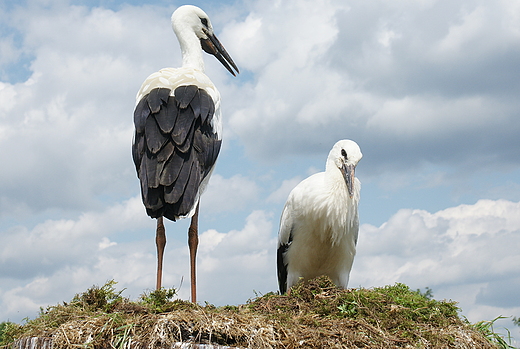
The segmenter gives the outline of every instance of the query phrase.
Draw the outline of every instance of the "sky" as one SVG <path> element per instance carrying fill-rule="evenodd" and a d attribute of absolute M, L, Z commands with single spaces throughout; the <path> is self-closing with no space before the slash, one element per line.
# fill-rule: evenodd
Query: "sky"
<path fill-rule="evenodd" d="M 221 92 L 224 132 L 222 150 L 207 190 L 202 197 L 199 221 L 198 299 L 216 305 L 241 304 L 258 295 L 277 290 L 275 255 L 279 218 L 288 193 L 299 181 L 324 169 L 327 153 L 338 139 L 356 140 L 364 155 L 355 172 L 362 183 L 359 240 L 349 286 L 370 288 L 402 282 L 414 289 L 431 289 L 436 299 L 456 300 L 469 321 L 492 320 L 499 316 L 520 316 L 520 68 L 520 3 L 515 0 L 482 1 L 478 0 L 352 0 L 224 1 L 194 0 L 210 17 L 217 35 L 242 72 L 233 78 L 213 56 L 205 55 L 206 72 Z M 135 299 L 155 286 L 155 221 L 147 216 L 140 200 L 139 184 L 131 156 L 135 95 L 146 77 L 161 68 L 181 66 L 180 50 L 170 24 L 170 15 L 183 1 L 67 0 L 0 1 L 0 243 L 0 321 L 16 321 L 37 316 L 40 308 L 70 300 L 75 294 L 114 279 L 125 296 Z M 167 240 L 163 285 L 177 288 L 181 299 L 189 299 L 189 274 L 186 221 L 166 223 Z M 496 322 L 498 329 L 508 328 L 519 344 L 520 330 L 507 319 Z"/>

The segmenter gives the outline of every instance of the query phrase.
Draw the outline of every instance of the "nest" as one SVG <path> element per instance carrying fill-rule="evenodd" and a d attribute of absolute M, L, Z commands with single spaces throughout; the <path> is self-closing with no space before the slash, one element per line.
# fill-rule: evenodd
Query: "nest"
<path fill-rule="evenodd" d="M 460 319 L 454 302 L 436 301 L 401 284 L 368 290 L 364 289 L 345 290 L 338 288 L 325 276 L 293 287 L 288 295 L 268 294 L 238 306 L 215 307 L 211 305 L 202 306 L 178 300 L 167 303 L 167 311 L 152 310 L 144 304 L 121 300 L 101 303 L 102 312 L 97 304 L 94 310 L 84 306 L 76 312 L 70 310 L 70 305 L 56 306 L 46 313 L 45 326 L 35 320 L 27 324 L 25 331 L 20 333 L 13 347 L 20 349 L 50 348 L 49 341 L 53 348 L 180 348 L 218 349 L 229 348 L 400 348 L 497 348 L 472 326 Z M 59 318 L 62 323 L 57 323 L 55 317 Z M 52 321 L 48 317 L 53 314 Z"/>

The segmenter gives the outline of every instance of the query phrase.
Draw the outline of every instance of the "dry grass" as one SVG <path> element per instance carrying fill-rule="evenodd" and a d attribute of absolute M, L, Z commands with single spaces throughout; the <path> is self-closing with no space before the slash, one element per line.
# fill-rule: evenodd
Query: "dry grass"
<path fill-rule="evenodd" d="M 4 345 L 26 337 L 51 337 L 54 348 L 172 348 L 176 343 L 185 342 L 248 348 L 475 348 L 496 348 L 482 334 L 460 319 L 455 302 L 435 300 L 402 284 L 380 288 L 343 290 L 335 287 L 328 278 L 322 277 L 305 284 L 301 283 L 292 288 L 290 295 L 268 294 L 238 306 L 215 307 L 211 305 L 202 306 L 178 300 L 173 300 L 174 290 L 162 290 L 143 295 L 139 301 L 133 302 L 120 296 L 121 292 L 115 292 L 113 281 L 100 288 L 94 287 L 77 296 L 69 303 L 53 306 L 42 312 L 38 318 L 29 321 L 22 326 L 11 324 L 5 333 Z"/>

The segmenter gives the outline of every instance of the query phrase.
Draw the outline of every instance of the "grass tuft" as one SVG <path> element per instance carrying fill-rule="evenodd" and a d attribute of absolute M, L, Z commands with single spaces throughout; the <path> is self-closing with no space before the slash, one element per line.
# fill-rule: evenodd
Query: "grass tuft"
<path fill-rule="evenodd" d="M 505 329 L 508 333 L 507 337 L 504 336 L 496 332 L 494 328 L 494 323 L 498 320 L 507 318 L 508 317 L 499 316 L 494 319 L 489 321 L 481 321 L 474 324 L 471 326 L 479 332 L 492 343 L 494 343 L 497 348 L 504 349 L 514 349 L 516 348 L 510 345 L 512 340 L 510 334 L 509 330 Z"/>

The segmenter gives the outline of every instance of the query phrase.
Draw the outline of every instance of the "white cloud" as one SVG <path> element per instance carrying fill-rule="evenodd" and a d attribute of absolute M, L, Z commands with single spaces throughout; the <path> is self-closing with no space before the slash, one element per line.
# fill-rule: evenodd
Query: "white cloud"
<path fill-rule="evenodd" d="M 479 96 L 449 100 L 436 96 L 428 95 L 426 96 L 408 96 L 400 100 L 390 99 L 386 100 L 379 110 L 368 120 L 366 125 L 368 129 L 372 129 L 382 133 L 390 133 L 396 136 L 411 140 L 428 138 L 448 130 L 476 130 L 492 122 L 506 122 L 509 113 L 495 100 L 483 98 Z"/>
<path fill-rule="evenodd" d="M 103 237 L 101 241 L 98 244 L 98 249 L 101 250 L 117 245 L 117 242 L 109 241 L 111 240 L 106 237 Z"/>
<path fill-rule="evenodd" d="M 90 212 L 83 214 L 75 220 L 70 219 L 48 220 L 30 229 L 24 226 L 18 226 L 4 232 L 0 236 L 0 270 L 2 275 L 21 280 L 40 275 L 49 276 L 57 270 L 67 266 L 78 266 L 92 263 L 100 246 L 99 240 L 108 239 L 107 235 L 126 231 L 130 232 L 146 226 L 148 221 L 139 198 L 135 197 L 121 204 L 117 204 L 108 208 L 103 212 Z M 112 245 L 108 241 L 107 247 Z"/>
<path fill-rule="evenodd" d="M 129 292 L 135 297 L 154 284 L 155 272 L 155 246 L 152 238 L 141 241 L 128 241 L 127 237 L 137 233 L 142 237 L 148 236 L 140 231 L 149 232 L 150 221 L 146 216 L 139 197 L 135 197 L 121 204 L 117 204 L 101 212 L 87 212 L 74 219 L 48 220 L 33 227 L 18 226 L 0 235 L 0 296 L 0 318 L 18 320 L 26 316 L 35 316 L 40 306 L 50 305 L 69 300 L 76 294 L 95 284 L 100 285 L 113 278 L 120 283 L 119 287 L 123 288 L 129 285 Z"/>
<path fill-rule="evenodd" d="M 517 251 L 520 240 L 520 224 L 519 217 L 520 203 L 503 200 L 481 200 L 473 205 L 461 205 L 432 213 L 422 210 L 401 209 L 380 227 L 365 224 L 361 226 L 359 237 L 357 253 L 351 275 L 350 287 L 365 287 L 380 286 L 402 282 L 414 289 L 431 288 L 436 299 L 450 299 L 458 302 L 463 314 L 472 322 L 491 320 L 499 316 L 519 316 L 520 304 L 517 293 L 520 282 L 520 256 Z M 506 332 L 498 326 L 509 328 L 516 339 L 520 339 L 520 332 L 509 320 L 498 321 L 496 328 L 501 333 Z"/>
<path fill-rule="evenodd" d="M 282 183 L 280 187 L 270 194 L 266 200 L 269 202 L 280 203 L 284 203 L 288 197 L 291 190 L 299 184 L 299 183 L 302 179 L 302 178 L 298 176 L 287 180 L 282 181 Z"/>
<path fill-rule="evenodd" d="M 14 10 L 11 21 L 23 35 L 24 49 L 35 57 L 30 66 L 32 74 L 26 82 L 13 84 L 3 83 L 0 88 L 0 101 L 4 102 L 0 108 L 0 145 L 4 150 L 0 155 L 0 162 L 9 164 L 0 174 L 1 182 L 10 184 L 2 190 L 2 215 L 25 203 L 32 210 L 55 208 L 70 210 L 99 207 L 100 201 L 126 193 L 127 197 L 136 192 L 130 188 L 137 188 L 130 152 L 132 133 L 132 114 L 137 89 L 147 75 L 170 60 L 175 50 L 174 36 L 169 24 L 169 16 L 151 7 L 138 8 L 127 6 L 117 12 L 100 8 L 89 9 L 82 6 L 67 6 L 61 3 L 47 7 L 34 2 L 31 7 Z M 161 55 L 151 54 L 163 43 L 149 41 L 150 37 L 167 36 L 173 40 L 161 50 Z"/>
<path fill-rule="evenodd" d="M 272 237 L 272 216 L 262 211 L 253 211 L 247 218 L 244 228 L 240 230 L 233 230 L 226 233 L 221 233 L 211 230 L 202 233 L 200 237 L 199 272 L 201 285 L 205 290 L 201 292 L 213 302 L 220 304 L 229 304 L 236 303 L 238 299 L 246 300 L 254 296 L 253 291 L 258 291 L 263 293 L 277 289 L 276 278 L 275 261 L 276 239 Z M 220 292 L 213 292 L 209 290 L 219 288 Z"/>
<path fill-rule="evenodd" d="M 511 23 L 512 3 L 506 1 L 487 6 L 473 1 L 461 1 L 448 4 L 434 1 L 420 4 L 407 2 L 391 3 L 384 2 L 343 4 L 325 1 L 317 5 L 313 2 L 281 3 L 276 6 L 261 2 L 241 22 L 231 21 L 223 31 L 241 66 L 254 70 L 254 81 L 224 97 L 233 99 L 234 109 L 230 116 L 229 127 L 240 138 L 249 154 L 270 159 L 286 157 L 290 154 L 303 154 L 341 138 L 351 138 L 368 147 L 381 157 L 367 157 L 365 163 L 379 172 L 396 162 L 408 169 L 425 160 L 435 164 L 461 165 L 460 157 L 477 162 L 500 153 L 505 143 L 511 148 L 519 148 L 513 135 L 519 132 L 517 93 L 520 85 L 512 80 L 513 62 L 518 59 L 517 28 L 502 23 Z M 516 156 L 509 156 L 502 161 L 516 162 Z M 450 55 L 446 55 L 446 45 L 451 46 Z M 463 171 L 472 171 L 472 167 L 465 167 Z M 427 151 L 436 147 L 436 152 Z"/>
<path fill-rule="evenodd" d="M 504 200 L 481 200 L 473 205 L 462 205 L 433 213 L 420 210 L 402 209 L 379 228 L 368 225 L 361 226 L 357 257 L 353 269 L 351 286 L 361 285 L 365 287 L 403 282 L 417 288 L 431 287 L 436 292 L 446 295 L 445 289 L 455 286 L 480 290 L 478 294 L 473 292 L 471 297 L 476 297 L 474 301 L 480 305 L 501 304 L 510 308 L 519 307 L 518 299 L 514 297 L 515 288 L 511 287 L 500 292 L 492 292 L 496 283 L 514 284 L 520 280 L 520 257 L 517 252 L 517 247 L 520 242 L 520 222 L 518 216 L 520 204 Z M 461 295 L 461 300 L 469 298 Z"/>
<path fill-rule="evenodd" d="M 252 180 L 240 174 L 235 175 L 229 178 L 225 178 L 218 174 L 213 174 L 206 191 L 203 195 L 201 201 L 201 211 L 214 213 L 235 211 L 245 209 L 249 203 L 256 201 L 260 190 L 257 184 Z"/>
<path fill-rule="evenodd" d="M 460 51 L 463 50 L 468 42 L 473 42 L 480 39 L 485 26 L 486 15 L 484 6 L 478 6 L 469 13 L 462 14 L 461 23 L 450 27 L 447 35 L 439 42 L 439 51 L 457 51 L 460 55 Z"/>

